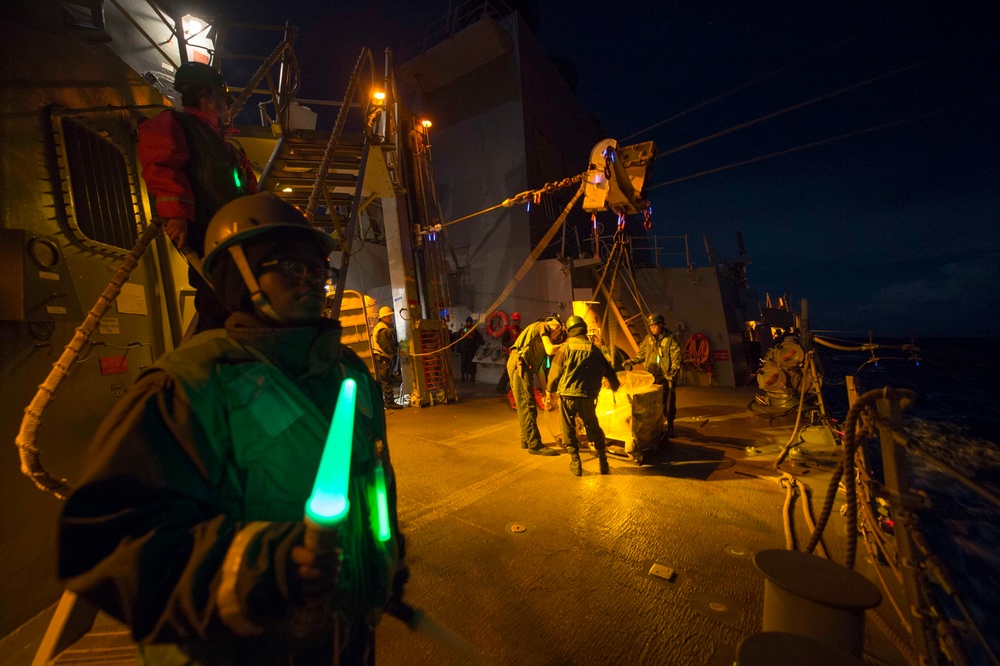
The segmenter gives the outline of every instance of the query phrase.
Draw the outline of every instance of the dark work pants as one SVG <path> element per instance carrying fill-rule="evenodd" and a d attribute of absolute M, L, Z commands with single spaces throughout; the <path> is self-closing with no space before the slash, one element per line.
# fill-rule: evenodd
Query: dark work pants
<path fill-rule="evenodd" d="M 199 333 L 206 330 L 223 328 L 224 323 L 230 313 L 217 297 L 212 287 L 193 267 L 189 266 L 188 277 L 190 286 L 195 289 L 194 303 L 198 316 L 198 320 L 195 333 Z M 205 235 L 207 226 L 192 222 L 188 223 L 186 245 L 194 249 L 200 258 L 202 258 Z"/>
<path fill-rule="evenodd" d="M 474 363 L 475 351 L 471 352 L 463 352 L 460 354 L 462 379 L 468 379 L 471 381 L 475 381 L 476 369 L 476 364 Z"/>
<path fill-rule="evenodd" d="M 604 451 L 606 446 L 605 434 L 599 424 L 596 414 L 596 399 L 582 397 L 560 396 L 560 409 L 563 440 L 569 453 L 576 455 L 579 451 L 579 441 L 576 429 L 576 419 L 578 415 L 583 422 L 588 440 L 592 443 L 598 452 Z"/>
<path fill-rule="evenodd" d="M 663 407 L 664 415 L 667 421 L 668 428 L 673 426 L 676 410 L 676 391 L 672 382 L 665 381 L 661 385 L 663 389 Z"/>
<path fill-rule="evenodd" d="M 393 362 L 392 358 L 376 354 L 375 358 L 376 362 L 376 370 L 378 380 L 382 387 L 383 399 L 384 404 L 390 404 L 394 399 L 394 389 Z"/>
<path fill-rule="evenodd" d="M 515 402 L 521 434 L 521 444 L 522 448 L 538 449 L 543 447 L 540 432 L 537 425 L 537 418 L 538 410 L 534 394 L 533 373 L 525 372 L 523 379 L 519 374 L 517 366 L 518 354 L 512 353 L 509 358 L 507 367 L 511 388 Z"/>

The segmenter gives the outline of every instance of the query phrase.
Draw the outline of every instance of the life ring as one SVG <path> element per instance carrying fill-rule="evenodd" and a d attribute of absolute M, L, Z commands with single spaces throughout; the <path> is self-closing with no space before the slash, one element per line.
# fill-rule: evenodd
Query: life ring
<path fill-rule="evenodd" d="M 509 319 L 507 314 L 502 310 L 497 310 L 490 314 L 486 320 L 486 331 L 491 337 L 498 338 L 502 337 L 504 333 L 507 329 L 509 324 Z M 494 329 L 494 322 L 497 318 L 501 321 L 498 327 Z"/>
<path fill-rule="evenodd" d="M 683 364 L 691 366 L 700 371 L 707 371 L 711 372 L 711 353 L 707 336 L 702 333 L 695 333 L 686 341 L 683 353 Z"/>

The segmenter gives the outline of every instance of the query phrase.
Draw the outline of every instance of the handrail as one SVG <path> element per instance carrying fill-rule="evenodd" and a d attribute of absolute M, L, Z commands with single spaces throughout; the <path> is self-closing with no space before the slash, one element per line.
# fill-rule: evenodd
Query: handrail
<path fill-rule="evenodd" d="M 474 22 L 488 16 L 504 17 L 512 13 L 512 9 L 502 0 L 485 0 L 466 9 L 463 3 L 455 3 L 442 18 L 435 19 L 425 26 L 423 30 L 403 40 L 398 49 L 401 58 L 415 57 L 451 37 L 457 32 Z"/>
<path fill-rule="evenodd" d="M 294 27 L 288 26 L 285 37 L 259 67 L 230 107 L 230 119 L 236 118 L 251 95 L 257 93 L 257 85 L 266 77 L 268 81 L 268 90 L 275 107 L 275 120 L 283 136 L 287 131 L 287 109 L 294 99 L 300 84 L 299 68 L 292 46 L 296 33 Z M 282 59 L 281 78 L 276 90 L 270 71 L 277 62 Z M 284 71 L 285 65 L 289 66 L 290 72 Z M 217 55 L 220 59 L 225 56 L 221 53 Z M 289 89 L 284 89 L 287 82 Z"/>
<path fill-rule="evenodd" d="M 804 551 L 809 553 L 816 545 L 828 521 L 841 479 L 845 482 L 849 542 L 845 565 L 853 569 L 855 540 L 849 537 L 860 532 L 875 564 L 877 578 L 906 632 L 909 645 L 898 645 L 908 658 L 915 655 L 920 663 L 968 663 L 962 644 L 945 609 L 932 593 L 932 582 L 949 599 L 990 662 L 996 666 L 1000 661 L 966 605 L 958 595 L 943 561 L 933 553 L 926 538 L 917 525 L 916 510 L 930 506 L 926 494 L 910 490 L 907 467 L 907 453 L 917 453 L 935 468 L 958 480 L 988 502 L 997 505 L 1000 499 L 947 465 L 915 447 L 915 441 L 900 424 L 901 409 L 916 398 L 912 391 L 886 388 L 869 391 L 857 398 L 845 418 L 843 455 L 831 477 L 818 527 Z M 871 473 L 867 450 L 859 444 L 862 439 L 877 435 L 881 445 L 886 480 L 876 479 Z M 877 497 L 888 503 L 895 524 L 892 536 L 885 534 L 881 523 L 870 507 Z M 906 599 L 897 599 L 878 569 L 880 560 L 888 563 Z"/>

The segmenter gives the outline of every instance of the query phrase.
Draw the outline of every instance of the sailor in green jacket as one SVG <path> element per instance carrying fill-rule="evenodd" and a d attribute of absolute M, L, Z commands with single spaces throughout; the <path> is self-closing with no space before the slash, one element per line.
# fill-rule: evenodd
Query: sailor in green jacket
<path fill-rule="evenodd" d="M 388 450 L 381 392 L 361 360 L 340 342 L 340 322 L 321 318 L 333 239 L 310 225 L 299 210 L 268 192 L 232 201 L 213 217 L 206 235 L 204 264 L 223 303 L 232 311 L 223 329 L 201 333 L 148 368 L 99 426 L 79 487 L 66 502 L 60 523 L 58 570 L 67 587 L 130 627 L 143 664 L 301 665 L 374 663 L 374 630 L 383 612 L 400 608 L 407 571 L 396 515 L 396 485 Z M 357 399 L 348 488 L 349 512 L 337 529 L 337 551 L 304 546 L 303 513 L 317 470 L 343 379 L 355 379 Z M 388 491 L 389 539 L 377 537 L 376 469 L 381 465 Z"/>
<path fill-rule="evenodd" d="M 617 390 L 620 385 L 617 375 L 603 354 L 587 337 L 587 324 L 581 317 L 571 316 L 567 321 L 568 338 L 555 355 L 549 372 L 547 389 L 549 394 L 558 393 L 560 398 L 560 409 L 563 439 L 571 456 L 570 471 L 577 476 L 582 476 L 582 465 L 579 455 L 579 441 L 576 431 L 576 416 L 580 417 L 583 422 L 588 440 L 593 443 L 598 454 L 600 474 L 609 474 L 609 467 L 606 455 L 606 439 L 595 412 L 596 403 L 604 378 L 612 390 Z"/>
<path fill-rule="evenodd" d="M 558 317 L 550 316 L 544 320 L 529 324 L 520 334 L 512 347 L 507 363 L 507 370 L 516 407 L 521 433 L 521 448 L 526 449 L 529 454 L 551 456 L 559 455 L 559 451 L 543 445 L 537 423 L 538 408 L 534 396 L 534 379 L 546 357 L 555 354 L 559 346 L 552 341 L 563 329 L 562 323 Z"/>
<path fill-rule="evenodd" d="M 670 330 L 666 328 L 664 318 L 661 314 L 655 313 L 648 316 L 647 320 L 650 331 L 641 344 L 637 355 L 625 363 L 625 367 L 630 370 L 633 365 L 643 365 L 645 370 L 654 376 L 654 383 L 661 385 L 663 389 L 663 409 L 667 424 L 667 437 L 674 437 L 674 422 L 676 411 L 676 388 L 681 369 L 682 355 L 680 345 Z"/>

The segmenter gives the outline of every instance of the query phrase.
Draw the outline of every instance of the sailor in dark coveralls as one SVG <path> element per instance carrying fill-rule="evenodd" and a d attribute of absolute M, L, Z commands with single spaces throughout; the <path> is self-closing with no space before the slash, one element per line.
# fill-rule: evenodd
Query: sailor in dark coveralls
<path fill-rule="evenodd" d="M 485 343 L 481 334 L 475 326 L 473 318 L 469 315 L 465 321 L 465 326 L 454 335 L 458 341 L 456 345 L 459 352 L 461 364 L 461 375 L 462 381 L 475 382 L 475 378 L 477 369 L 474 360 L 477 350 Z"/>
<path fill-rule="evenodd" d="M 557 317 L 553 316 L 541 321 L 530 324 L 521 332 L 511 349 L 507 364 L 507 370 L 516 407 L 521 431 L 521 447 L 528 450 L 529 454 L 552 456 L 559 455 L 559 452 L 543 445 L 537 423 L 538 409 L 534 394 L 534 379 L 546 357 L 555 353 L 558 348 L 551 340 L 563 330 L 561 321 Z"/>
<path fill-rule="evenodd" d="M 408 574 L 396 515 L 396 484 L 390 459 L 381 393 L 363 361 L 341 341 L 341 323 L 321 317 L 334 239 L 312 226 L 297 209 L 269 192 L 235 200 L 221 209 L 207 231 L 205 266 L 223 302 L 233 310 L 223 329 L 198 334 L 148 367 L 98 427 L 80 484 L 63 509 L 59 530 L 58 572 L 68 588 L 131 628 L 140 663 L 152 666 L 298 666 L 375 664 L 375 628 L 384 612 L 398 612 Z M 348 511 L 336 529 L 336 550 L 306 545 L 303 518 L 342 385 L 347 377 L 355 381 L 357 392 L 347 489 Z M 383 512 L 376 497 L 380 475 L 386 482 L 388 534 L 383 535 L 373 517 Z"/>
<path fill-rule="evenodd" d="M 548 390 L 550 401 L 554 392 L 559 395 L 563 439 L 571 456 L 570 471 L 577 476 L 582 476 L 582 466 L 579 454 L 579 440 L 576 430 L 576 416 L 580 417 L 583 422 L 588 440 L 594 445 L 598 455 L 600 474 L 609 474 L 609 467 L 606 455 L 606 439 L 595 412 L 596 403 L 604 378 L 612 390 L 617 390 L 620 385 L 617 375 L 603 354 L 587 337 L 587 324 L 581 317 L 572 316 L 566 321 L 568 338 L 555 355 L 548 376 Z"/>
<path fill-rule="evenodd" d="M 245 154 L 227 141 L 224 127 L 229 118 L 228 88 L 221 74 L 207 64 L 193 62 L 184 64 L 176 71 L 174 87 L 182 96 L 183 111 L 168 110 L 140 124 L 137 154 L 146 188 L 154 200 L 156 215 L 164 220 L 164 231 L 179 250 L 193 252 L 201 258 L 208 223 L 222 206 L 235 198 L 257 192 L 256 178 Z M 198 317 L 196 332 L 222 327 L 229 312 L 219 301 L 208 284 L 192 266 L 188 275 L 189 283 L 195 290 L 194 302 Z"/>

